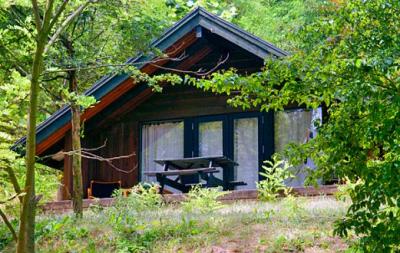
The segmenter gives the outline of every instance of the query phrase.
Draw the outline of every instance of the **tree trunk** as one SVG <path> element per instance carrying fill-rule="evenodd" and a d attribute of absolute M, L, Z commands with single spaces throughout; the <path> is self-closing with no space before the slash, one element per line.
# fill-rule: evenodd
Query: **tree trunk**
<path fill-rule="evenodd" d="M 80 127 L 80 106 L 75 103 L 71 103 L 72 121 L 72 145 L 74 152 L 72 159 L 73 184 L 73 194 L 72 196 L 73 208 L 76 218 L 83 218 L 83 190 L 82 181 L 81 158 L 81 154 L 80 149 L 81 151 Z"/>
<path fill-rule="evenodd" d="M 80 128 L 81 120 L 80 122 L 81 111 L 80 106 L 75 100 L 71 100 L 71 115 L 72 113 L 71 122 L 72 128 L 71 135 L 72 149 L 74 152 L 72 158 L 72 166 L 73 186 L 72 199 L 73 205 L 73 209 L 74 213 L 77 218 L 83 218 L 83 192 L 82 179 L 81 156 L 81 145 Z M 76 71 L 74 70 L 68 71 L 69 92 L 79 94 L 76 75 Z M 72 60 L 74 56 L 74 50 L 73 43 L 70 39 L 63 37 L 63 43 L 67 50 L 69 56 Z"/>
<path fill-rule="evenodd" d="M 43 60 L 43 53 L 45 45 L 45 37 L 39 36 L 37 43 L 32 69 L 29 109 L 27 127 L 26 156 L 25 154 L 26 168 L 25 195 L 23 198 L 22 209 L 20 215 L 20 223 L 18 236 L 17 253 L 35 252 L 34 236 L 36 203 L 35 190 L 35 171 L 36 149 L 36 122 L 38 106 L 39 78 L 42 70 Z"/>

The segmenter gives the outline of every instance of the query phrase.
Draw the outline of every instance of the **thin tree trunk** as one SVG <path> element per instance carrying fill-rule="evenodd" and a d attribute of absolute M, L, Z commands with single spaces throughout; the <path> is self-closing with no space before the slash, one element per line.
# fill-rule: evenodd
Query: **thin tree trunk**
<path fill-rule="evenodd" d="M 72 161 L 73 185 L 73 192 L 72 196 L 73 208 L 75 215 L 78 219 L 83 217 L 83 190 L 82 181 L 81 154 L 80 123 L 81 125 L 80 118 L 81 114 L 80 107 L 75 101 L 71 101 L 71 110 L 72 118 L 71 122 L 72 128 L 71 134 L 72 142 L 72 149 L 77 152 L 73 152 Z M 79 94 L 76 75 L 76 71 L 74 70 L 68 71 L 69 92 L 74 92 L 75 94 Z M 68 38 L 63 38 L 64 44 L 71 59 L 74 57 L 74 50 L 72 42 Z"/>
<path fill-rule="evenodd" d="M 40 35 L 37 44 L 32 69 L 30 93 L 29 111 L 27 127 L 26 156 L 25 158 L 26 166 L 25 196 L 23 198 L 22 208 L 20 216 L 20 222 L 17 248 L 16 252 L 18 253 L 35 252 L 34 236 L 36 203 L 35 192 L 35 164 L 36 156 L 35 158 L 36 150 L 36 123 L 38 103 L 39 81 L 39 77 L 41 73 L 43 62 L 43 53 L 45 45 L 45 39 Z"/>
<path fill-rule="evenodd" d="M 82 179 L 81 160 L 81 156 L 80 151 L 74 153 L 72 159 L 73 184 L 73 194 L 72 196 L 73 208 L 76 218 L 83 218 L 83 192 Z M 80 106 L 74 103 L 71 103 L 72 121 L 72 144 L 73 150 L 77 150 L 81 150 L 80 127 Z"/>
<path fill-rule="evenodd" d="M 71 113 L 71 136 L 72 150 L 75 151 L 72 156 L 72 189 L 72 198 L 73 210 L 76 218 L 83 218 L 83 192 L 82 177 L 81 158 L 81 154 L 80 123 L 81 111 L 80 107 L 74 99 L 70 101 Z M 72 69 L 74 70 L 67 71 L 67 75 L 66 80 L 68 83 L 69 92 L 72 93 L 78 94 L 78 88 L 76 74 L 76 70 Z M 74 58 L 74 51 L 73 42 L 69 38 L 64 35 L 60 35 L 61 42 L 66 49 L 69 58 L 72 59 Z"/>

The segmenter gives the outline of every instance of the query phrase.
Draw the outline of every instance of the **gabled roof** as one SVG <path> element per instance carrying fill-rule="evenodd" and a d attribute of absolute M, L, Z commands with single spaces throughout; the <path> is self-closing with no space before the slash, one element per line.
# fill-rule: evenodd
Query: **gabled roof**
<path fill-rule="evenodd" d="M 165 31 L 163 35 L 151 43 L 151 47 L 157 48 L 163 52 L 187 34 L 199 27 L 206 29 L 213 33 L 218 35 L 260 58 L 263 59 L 270 55 L 277 57 L 282 57 L 288 55 L 288 53 L 265 41 L 255 36 L 224 20 L 200 7 L 198 7 L 188 14 L 182 19 L 173 25 L 172 27 Z M 64 106 L 39 125 L 36 130 L 36 140 L 38 144 L 45 140 L 58 130 L 70 122 L 71 118 L 71 114 L 69 106 Z M 130 77 L 130 74 L 113 74 L 104 76 L 84 93 L 88 96 L 94 96 L 98 101 L 102 99 L 113 90 Z M 130 59 L 125 63 L 139 63 L 136 65 L 140 70 L 147 64 L 143 63 L 150 60 L 155 57 L 142 54 Z M 23 137 L 13 145 L 12 150 L 21 152 L 20 148 L 26 144 L 26 137 Z"/>

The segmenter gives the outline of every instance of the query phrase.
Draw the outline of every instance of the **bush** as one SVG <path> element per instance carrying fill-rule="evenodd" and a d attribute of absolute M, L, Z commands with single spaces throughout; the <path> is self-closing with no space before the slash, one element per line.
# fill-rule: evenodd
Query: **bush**
<path fill-rule="evenodd" d="M 154 210 L 162 206 L 163 202 L 162 196 L 158 193 L 159 191 L 159 186 L 151 184 L 139 184 L 134 186 L 131 191 L 128 197 L 123 197 L 121 190 L 116 191 L 114 195 L 115 199 L 115 208 L 120 209 L 124 209 L 133 210 L 137 212 L 148 210 Z"/>
<path fill-rule="evenodd" d="M 269 161 L 265 161 L 266 166 L 262 166 L 264 172 L 260 172 L 260 175 L 266 179 L 257 182 L 258 198 L 263 201 L 274 201 L 281 194 L 287 195 L 291 192 L 291 188 L 285 185 L 285 180 L 289 179 L 294 177 L 290 170 L 290 165 L 286 161 L 277 159 L 277 155 L 273 157 L 273 162 Z"/>
<path fill-rule="evenodd" d="M 220 187 L 216 188 L 203 188 L 199 185 L 197 185 L 191 189 L 187 195 L 187 199 L 182 203 L 182 207 L 185 212 L 190 213 L 194 212 L 205 213 L 209 213 L 223 207 L 223 204 L 217 199 L 227 193 L 220 190 L 222 190 Z"/>

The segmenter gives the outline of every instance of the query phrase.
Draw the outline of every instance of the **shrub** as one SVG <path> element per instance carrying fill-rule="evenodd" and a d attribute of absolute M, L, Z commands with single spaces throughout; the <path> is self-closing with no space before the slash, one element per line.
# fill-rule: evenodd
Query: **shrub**
<path fill-rule="evenodd" d="M 158 208 L 162 206 L 163 202 L 162 196 L 158 193 L 159 191 L 159 186 L 151 184 L 138 184 L 132 188 L 131 192 L 128 197 L 122 196 L 122 192 L 120 190 L 116 191 L 114 195 L 115 199 L 115 208 L 121 209 L 121 208 L 125 209 L 132 210 L 139 212 L 146 210 L 153 210 Z"/>
<path fill-rule="evenodd" d="M 187 195 L 187 199 L 182 203 L 182 207 L 184 211 L 189 213 L 194 212 L 205 213 L 209 213 L 223 207 L 223 204 L 217 199 L 227 193 L 220 190 L 223 190 L 219 187 L 217 188 L 203 188 L 199 185 L 197 185 L 191 189 Z"/>
<path fill-rule="evenodd" d="M 294 177 L 290 170 L 291 166 L 287 162 L 283 160 L 279 160 L 276 155 L 273 158 L 273 162 L 269 161 L 265 161 L 266 166 L 262 166 L 264 172 L 260 172 L 260 175 L 266 179 L 257 182 L 258 198 L 263 201 L 273 201 L 281 194 L 287 195 L 291 192 L 291 188 L 285 185 L 285 180 L 289 179 Z"/>

